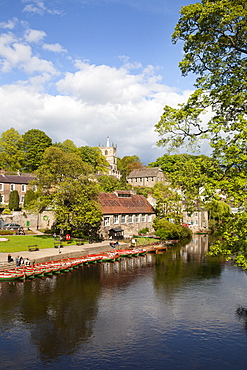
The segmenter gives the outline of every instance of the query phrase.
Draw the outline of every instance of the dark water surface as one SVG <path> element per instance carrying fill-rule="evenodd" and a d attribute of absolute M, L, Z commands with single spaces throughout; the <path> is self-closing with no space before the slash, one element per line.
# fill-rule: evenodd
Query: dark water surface
<path fill-rule="evenodd" d="M 84 267 L 67 274 L 20 283 L 0 283 L 0 369 L 7 369 L 245 369 L 247 364 L 247 273 L 220 260 L 204 257 L 208 247 L 207 237 L 200 236 L 185 246 L 172 248 L 169 252 L 161 254 L 122 260 L 113 264 L 107 263 L 100 265 Z"/>

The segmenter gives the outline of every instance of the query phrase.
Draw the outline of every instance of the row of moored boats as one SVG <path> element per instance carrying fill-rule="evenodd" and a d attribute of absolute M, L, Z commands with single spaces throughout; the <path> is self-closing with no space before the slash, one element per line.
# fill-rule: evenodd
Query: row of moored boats
<path fill-rule="evenodd" d="M 58 261 L 53 261 L 38 263 L 34 265 L 28 266 L 22 266 L 6 270 L 0 272 L 0 281 L 9 281 L 31 279 L 35 278 L 40 277 L 50 276 L 68 272 L 83 266 L 92 264 L 108 262 L 113 262 L 118 261 L 122 258 L 129 257 L 136 257 L 147 254 L 147 249 L 142 249 L 137 248 L 133 249 L 116 250 L 108 252 L 104 252 L 99 254 L 88 254 L 88 255 L 75 258 L 70 258 L 62 259 Z"/>

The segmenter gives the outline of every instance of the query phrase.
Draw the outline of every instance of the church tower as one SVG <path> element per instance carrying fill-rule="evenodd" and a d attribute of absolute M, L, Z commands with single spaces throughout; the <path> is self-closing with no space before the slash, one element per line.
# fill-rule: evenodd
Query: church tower
<path fill-rule="evenodd" d="M 109 164 L 109 175 L 116 177 L 119 180 L 121 177 L 121 175 L 117 167 L 117 161 L 116 152 L 117 148 L 112 142 L 112 146 L 110 146 L 110 139 L 108 135 L 106 146 L 102 147 L 100 146 L 101 151 L 102 153 L 105 157 Z"/>

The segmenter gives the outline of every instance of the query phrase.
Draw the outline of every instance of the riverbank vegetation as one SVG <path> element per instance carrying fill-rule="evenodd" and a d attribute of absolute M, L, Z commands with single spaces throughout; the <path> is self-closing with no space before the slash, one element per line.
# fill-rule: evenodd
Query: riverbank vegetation
<path fill-rule="evenodd" d="M 217 255 L 222 253 L 233 256 L 236 263 L 247 268 L 247 244 L 246 240 L 247 200 L 246 194 L 247 174 L 247 152 L 246 148 L 247 138 L 247 118 L 246 114 L 247 86 L 246 74 L 247 64 L 247 50 L 246 46 L 247 32 L 247 9 L 245 0 L 201 0 L 201 1 L 181 8 L 180 17 L 172 37 L 173 43 L 184 42 L 184 55 L 179 65 L 183 76 L 193 73 L 197 76 L 194 91 L 185 103 L 176 107 L 164 106 L 164 113 L 156 126 L 156 130 L 160 136 L 158 144 L 167 148 L 170 152 L 184 147 L 193 152 L 201 150 L 201 144 L 210 145 L 212 154 L 212 164 L 210 168 L 211 173 L 207 178 L 200 195 L 206 202 L 214 199 L 223 201 L 231 207 L 236 209 L 234 213 L 224 215 L 217 227 L 222 236 L 210 252 Z M 195 178 L 194 174 L 195 166 L 191 170 L 187 167 L 189 183 L 193 184 Z M 208 174 L 208 165 L 206 169 Z"/>

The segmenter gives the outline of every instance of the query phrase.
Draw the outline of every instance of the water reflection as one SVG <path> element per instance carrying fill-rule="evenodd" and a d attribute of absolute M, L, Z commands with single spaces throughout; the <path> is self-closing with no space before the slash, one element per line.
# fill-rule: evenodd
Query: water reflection
<path fill-rule="evenodd" d="M 0 315 L 0 327 L 2 331 L 7 327 L 13 327 L 22 323 L 30 332 L 30 340 L 38 349 L 41 357 L 45 359 L 50 358 L 54 358 L 62 353 L 65 354 L 76 350 L 77 344 L 89 338 L 92 334 L 92 327 L 90 324 L 97 313 L 97 298 L 99 294 L 100 286 L 97 270 L 91 269 L 82 269 L 66 275 L 42 279 L 43 280 L 36 279 L 22 283 L 6 283 L 2 284 L 1 294 Z"/>
<path fill-rule="evenodd" d="M 221 346 L 218 350 L 227 354 L 228 344 L 225 339 L 229 336 L 232 345 L 233 338 L 239 336 L 239 326 L 235 326 L 236 317 L 244 323 L 247 329 L 247 312 L 244 308 L 245 294 L 238 288 L 242 281 L 242 275 L 235 269 L 226 269 L 224 264 L 218 259 L 204 256 L 209 246 L 208 236 L 197 236 L 190 243 L 171 247 L 168 252 L 133 258 L 125 258 L 118 262 L 84 267 L 67 274 L 20 283 L 0 283 L 0 354 L 3 368 L 72 368 L 132 368 L 183 368 L 184 362 L 193 369 L 193 355 L 198 359 L 198 368 L 213 368 L 213 362 L 209 363 L 210 351 L 215 358 L 213 346 Z M 205 351 L 209 357 L 205 360 Z M 239 343 L 238 351 L 242 351 Z M 242 340 L 242 347 L 246 339 Z"/>

